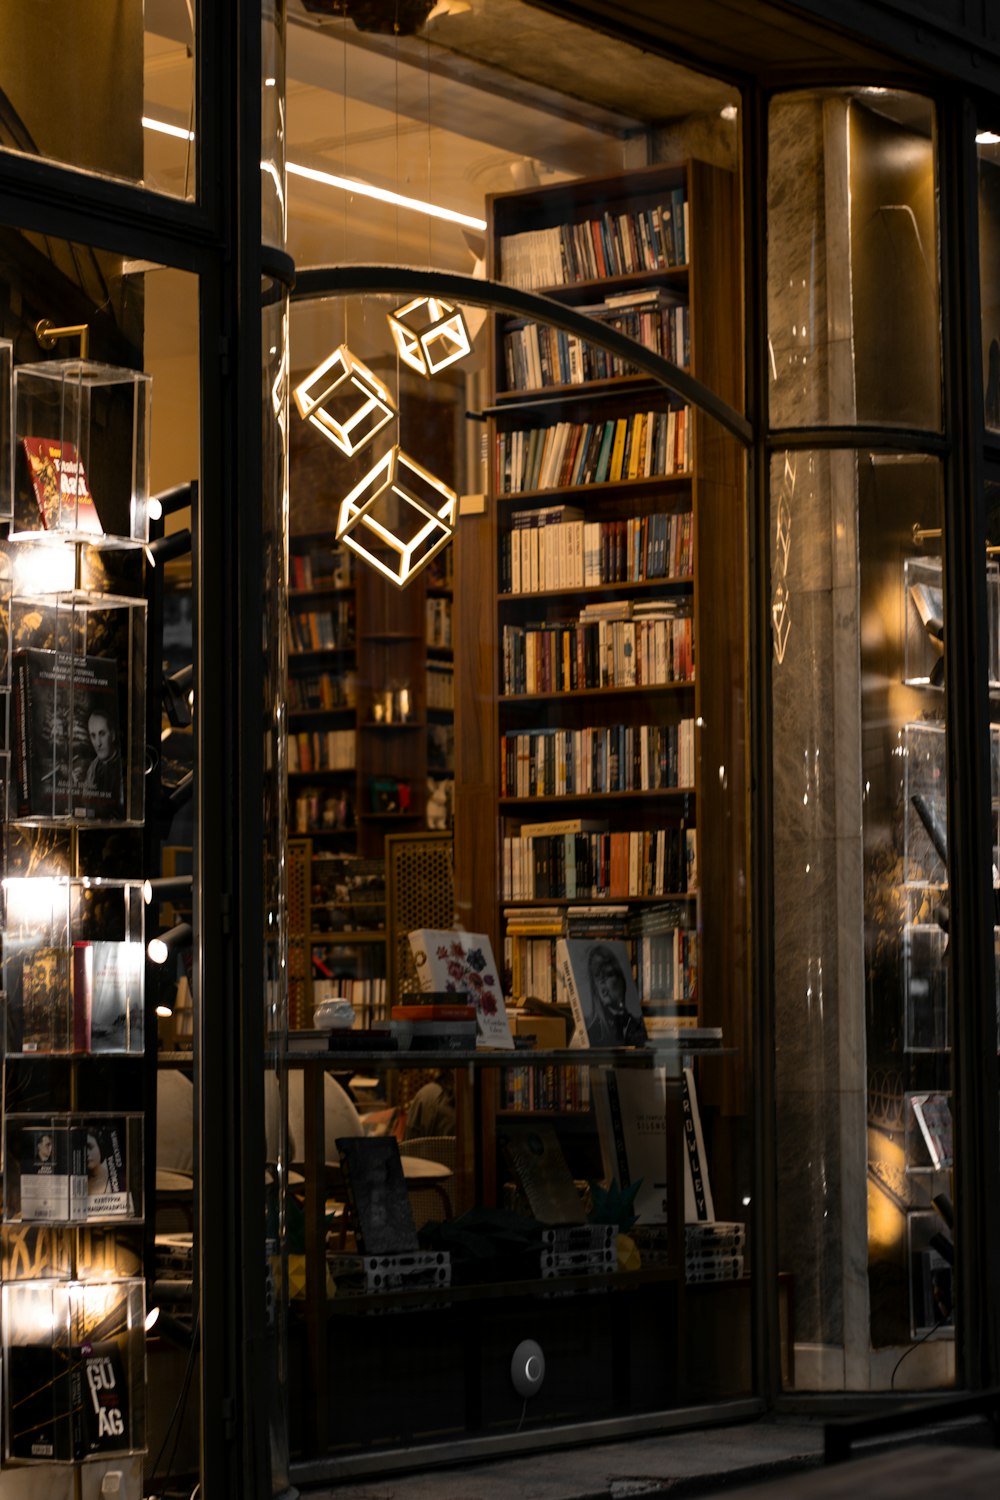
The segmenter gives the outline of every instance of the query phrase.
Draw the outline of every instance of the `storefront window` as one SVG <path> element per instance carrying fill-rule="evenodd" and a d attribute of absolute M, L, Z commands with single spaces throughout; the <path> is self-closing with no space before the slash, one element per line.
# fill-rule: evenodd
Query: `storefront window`
<path fill-rule="evenodd" d="M 904 1388 L 946 1384 L 954 1377 L 954 1294 L 950 1232 L 952 1003 L 949 995 L 942 467 L 931 455 L 788 448 L 771 458 L 770 507 L 775 974 L 780 1266 L 795 1274 L 798 1329 L 794 1385 L 800 1389 Z M 784 98 L 772 104 L 768 188 L 768 280 L 772 426 L 939 426 L 941 413 L 933 113 L 923 101 L 881 90 Z M 812 184 L 813 197 L 791 189 L 795 181 Z"/>
<path fill-rule="evenodd" d="M 771 104 L 769 124 L 768 211 L 768 338 L 771 374 L 770 423 L 773 429 L 862 423 L 935 429 L 941 424 L 941 337 L 933 107 L 925 100 L 881 87 L 863 90 L 785 96 Z"/>
<path fill-rule="evenodd" d="M 156 0 L 145 5 L 111 5 L 92 12 L 66 0 L 40 7 L 2 6 L 2 26 L 8 63 L 2 83 L 3 109 L 0 147 L 42 158 L 137 183 L 172 196 L 193 200 L 197 192 L 194 140 L 195 27 L 197 0 Z"/>
<path fill-rule="evenodd" d="M 540 293 L 634 337 L 742 408 L 737 97 L 731 89 L 609 40 L 598 64 L 589 33 L 526 5 L 438 17 L 416 38 L 362 32 L 344 16 L 289 27 L 289 242 L 299 266 L 350 263 L 391 268 L 367 296 L 293 294 L 291 329 L 289 661 L 290 1118 L 306 1244 L 305 1283 L 290 1298 L 292 1391 L 292 1475 L 347 1472 L 358 1455 L 720 1402 L 751 1394 L 752 1199 L 745 638 L 746 517 L 740 446 L 682 394 L 545 320 L 391 293 L 393 265 L 462 272 Z M 366 1218 L 365 1155 L 398 1163 L 400 1218 L 388 1227 Z M 417 498 L 440 551 L 399 586 L 415 555 L 394 547 Z M 537 1387 L 512 1378 L 512 1356 L 526 1338 L 542 1346 L 546 1377 Z M 353 1026 L 310 1055 L 310 1032 L 345 1013 Z M 696 1173 L 685 1196 L 684 1090 Z M 563 95 L 541 58 L 567 57 Z M 679 118 L 659 124 L 666 89 Z M 693 1338 L 671 1336 L 680 1311 Z"/>

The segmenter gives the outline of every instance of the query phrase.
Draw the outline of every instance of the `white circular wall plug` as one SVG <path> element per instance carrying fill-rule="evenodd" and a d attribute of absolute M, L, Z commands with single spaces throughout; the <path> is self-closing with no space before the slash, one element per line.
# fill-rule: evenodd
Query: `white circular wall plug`
<path fill-rule="evenodd" d="M 515 1348 L 511 1362 L 511 1378 L 516 1393 L 526 1399 L 537 1394 L 541 1387 L 545 1376 L 545 1357 L 540 1345 L 533 1340 L 524 1340 Z"/>

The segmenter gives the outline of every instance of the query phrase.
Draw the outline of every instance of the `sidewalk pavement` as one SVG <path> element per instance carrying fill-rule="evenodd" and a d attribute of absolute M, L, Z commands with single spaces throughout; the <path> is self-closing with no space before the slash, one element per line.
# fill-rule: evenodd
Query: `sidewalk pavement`
<path fill-rule="evenodd" d="M 992 1430 L 984 1423 L 967 1423 L 914 1432 L 878 1446 L 860 1445 L 848 1462 L 823 1467 L 824 1424 L 821 1419 L 769 1417 L 747 1424 L 578 1447 L 408 1474 L 351 1480 L 331 1486 L 301 1486 L 302 1500 L 683 1500 L 684 1496 L 717 1497 L 738 1495 L 741 1500 L 854 1500 L 860 1490 L 866 1500 L 950 1500 L 954 1495 L 966 1500 L 995 1500 L 1000 1494 L 1000 1450 L 981 1445 L 992 1440 Z"/>

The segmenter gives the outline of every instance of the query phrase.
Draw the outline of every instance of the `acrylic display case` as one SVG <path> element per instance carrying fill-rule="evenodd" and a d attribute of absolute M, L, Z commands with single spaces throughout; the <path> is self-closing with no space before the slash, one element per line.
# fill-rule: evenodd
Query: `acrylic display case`
<path fill-rule="evenodd" d="M 14 758 L 10 816 L 24 824 L 141 825 L 144 815 L 145 747 L 145 600 L 89 593 L 75 588 L 33 593 L 21 589 L 33 572 L 65 565 L 70 549 L 33 548 L 16 559 L 15 591 L 10 602 L 11 680 L 10 743 Z"/>
<path fill-rule="evenodd" d="M 12 540 L 48 533 L 99 547 L 141 545 L 148 541 L 150 377 L 142 372 L 77 359 L 18 366 L 14 372 L 14 463 Z"/>
<path fill-rule="evenodd" d="M 22 1462 L 73 1463 L 140 1451 L 145 1441 L 144 1283 L 139 1279 L 89 1282 L 27 1281 L 4 1285 L 2 1299 L 5 1459 Z"/>
<path fill-rule="evenodd" d="M 144 905 L 141 883 L 98 879 L 33 877 L 7 880 L 3 975 L 7 1001 L 7 1055 L 47 1053 L 138 1054 L 144 1049 L 144 984 L 145 980 Z"/>
<path fill-rule="evenodd" d="M 937 557 L 908 558 L 904 563 L 904 598 L 905 620 L 904 643 L 904 682 L 911 686 L 928 686 L 941 690 L 944 686 L 944 609 L 941 559 Z"/>
<path fill-rule="evenodd" d="M 142 1221 L 143 1215 L 143 1115 L 135 1113 L 92 1112 L 68 1115 L 7 1115 L 5 1122 L 4 1222 L 76 1225 Z"/>
<path fill-rule="evenodd" d="M 948 884 L 947 859 L 947 824 L 945 742 L 945 725 L 932 721 L 908 723 L 903 729 L 902 746 L 904 765 L 904 883 L 908 888 L 929 891 L 944 891 Z"/>
<path fill-rule="evenodd" d="M 910 1278 L 910 1312 L 911 1336 L 914 1340 L 933 1337 L 944 1338 L 953 1337 L 954 1272 L 951 1258 L 953 1254 L 951 1241 L 941 1216 L 934 1210 L 920 1210 L 907 1214 L 907 1254 Z"/>
<path fill-rule="evenodd" d="M 950 1092 L 908 1092 L 905 1097 L 904 1111 L 906 1172 L 920 1174 L 947 1173 L 953 1167 L 953 1136 Z"/>

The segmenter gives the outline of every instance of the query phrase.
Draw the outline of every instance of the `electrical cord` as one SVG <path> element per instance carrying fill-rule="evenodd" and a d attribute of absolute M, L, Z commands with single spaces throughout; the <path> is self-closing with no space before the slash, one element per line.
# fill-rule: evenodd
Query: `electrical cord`
<path fill-rule="evenodd" d="M 192 1323 L 191 1342 L 181 1387 L 150 1474 L 150 1486 L 156 1486 L 161 1463 L 173 1431 L 173 1443 L 166 1469 L 162 1477 L 167 1480 L 176 1453 L 183 1417 L 187 1402 L 198 1349 L 198 1316 L 196 1315 Z"/>
<path fill-rule="evenodd" d="M 950 1319 L 953 1314 L 953 1309 L 949 1308 L 930 1329 L 929 1329 L 901 1355 L 894 1366 L 890 1380 L 890 1391 L 894 1390 L 894 1383 L 899 1367 L 907 1357 L 919 1347 Z"/>

